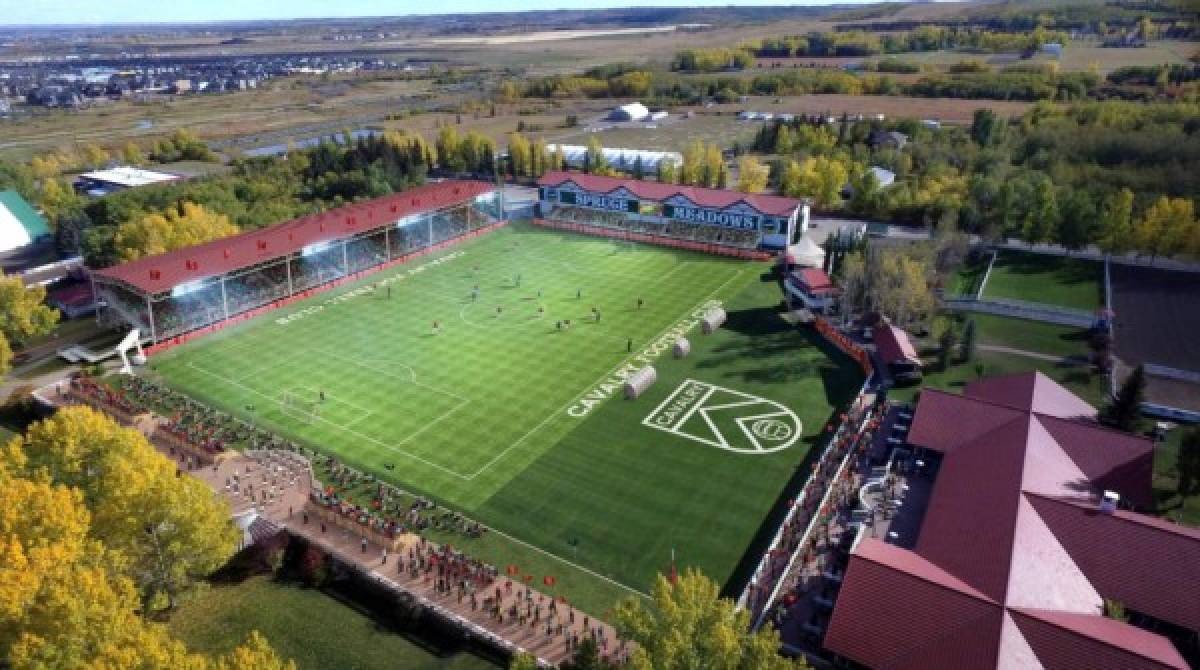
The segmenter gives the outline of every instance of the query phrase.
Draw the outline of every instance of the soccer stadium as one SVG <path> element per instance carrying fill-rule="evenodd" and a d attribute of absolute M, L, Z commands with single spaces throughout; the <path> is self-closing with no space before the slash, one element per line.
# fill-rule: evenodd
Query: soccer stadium
<path fill-rule="evenodd" d="M 765 234 L 795 235 L 799 201 L 693 188 L 684 193 L 643 193 L 625 184 L 620 212 L 612 199 L 573 197 L 559 181 L 536 220 L 504 221 L 502 196 L 482 182 L 446 181 L 100 271 L 93 278 L 107 306 L 101 318 L 138 329 L 150 358 L 136 376 L 278 437 L 448 507 L 492 530 L 483 540 L 458 539 L 464 550 L 498 565 L 537 562 L 558 577 L 562 593 L 598 613 L 630 593 L 646 593 L 655 574 L 672 564 L 698 567 L 737 591 L 749 577 L 788 500 L 807 480 L 808 464 L 828 440 L 828 425 L 851 403 L 863 384 L 863 368 L 820 336 L 785 319 L 780 277 L 759 247 Z M 610 186 L 576 178 L 592 189 Z"/>

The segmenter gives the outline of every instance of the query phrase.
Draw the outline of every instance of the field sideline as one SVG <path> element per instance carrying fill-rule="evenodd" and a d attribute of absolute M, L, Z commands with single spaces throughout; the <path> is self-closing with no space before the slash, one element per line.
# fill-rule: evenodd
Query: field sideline
<path fill-rule="evenodd" d="M 778 318 L 779 287 L 761 275 L 769 266 L 565 234 L 518 224 L 155 356 L 152 371 L 178 389 L 406 488 L 444 502 L 512 537 L 511 546 L 530 546 L 637 591 L 645 591 L 676 548 L 682 564 L 695 564 L 721 581 L 728 578 L 830 415 L 856 392 L 862 377 L 850 364 Z M 621 379 L 649 362 L 657 366 L 659 381 L 636 402 L 620 399 Z M 710 337 L 700 335 L 699 318 L 718 303 L 729 311 L 727 326 Z M 669 344 L 682 333 L 694 343 L 692 356 L 673 360 Z M 465 550 L 489 554 L 494 541 L 461 540 Z M 519 552 L 482 556 L 494 562 L 520 561 Z M 666 409 L 687 400 L 695 406 L 675 415 Z"/>

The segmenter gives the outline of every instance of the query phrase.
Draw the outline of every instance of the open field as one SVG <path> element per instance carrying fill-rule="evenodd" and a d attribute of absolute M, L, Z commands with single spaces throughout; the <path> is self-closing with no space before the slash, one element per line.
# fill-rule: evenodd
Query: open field
<path fill-rule="evenodd" d="M 977 329 L 978 343 L 1001 346 L 1066 358 L 1086 358 L 1089 352 L 1087 344 L 1089 335 L 1086 329 L 981 313 L 974 313 L 963 316 L 974 320 Z"/>
<path fill-rule="evenodd" d="M 438 655 L 393 632 L 381 628 L 367 616 L 316 590 L 278 583 L 266 577 L 254 577 L 235 584 L 218 584 L 183 604 L 173 613 L 169 623 L 172 633 L 192 650 L 212 654 L 226 654 L 255 630 L 265 635 L 280 656 L 295 660 L 299 670 L 323 670 L 330 667 L 351 670 L 382 670 L 396 668 L 411 670 L 480 670 L 497 667 L 483 659 L 464 653 Z"/>
<path fill-rule="evenodd" d="M 401 275 L 389 298 L 383 289 L 356 293 L 353 285 L 159 355 L 151 363 L 158 374 L 180 390 L 471 515 L 498 530 L 477 543 L 461 539 L 463 549 L 496 563 L 521 562 L 520 551 L 559 562 L 562 574 L 591 571 L 595 584 L 565 594 L 581 606 L 604 609 L 618 596 L 645 590 L 676 548 L 681 565 L 696 565 L 719 581 L 727 580 L 830 416 L 856 392 L 862 376 L 850 363 L 778 318 L 779 288 L 759 276 L 767 266 L 576 236 L 516 225 L 444 252 L 437 261 L 386 271 L 359 286 Z M 619 400 L 621 376 L 649 362 L 657 366 L 658 382 L 636 401 Z M 729 322 L 715 335 L 701 337 L 697 318 L 717 303 L 729 310 Z M 694 350 L 687 359 L 671 360 L 669 342 L 678 333 L 690 337 Z M 573 325 L 560 331 L 554 322 L 566 319 Z"/>
<path fill-rule="evenodd" d="M 707 143 L 714 143 L 722 147 L 729 147 L 736 141 L 745 145 L 751 142 L 762 123 L 742 121 L 731 115 L 698 114 L 690 118 L 684 118 L 677 113 L 670 118 L 655 124 L 621 124 L 596 133 L 589 133 L 582 129 L 566 130 L 546 135 L 554 141 L 570 144 L 585 144 L 592 135 L 596 136 L 605 147 L 619 147 L 682 152 L 691 142 L 698 140 Z"/>
<path fill-rule="evenodd" d="M 1189 426 L 1180 425 L 1168 432 L 1166 439 L 1155 447 L 1154 478 L 1155 494 L 1161 514 L 1182 523 L 1194 526 L 1200 525 L 1200 495 L 1194 495 L 1182 498 L 1177 493 L 1178 472 L 1176 467 L 1178 454 L 1183 437 Z"/>
<path fill-rule="evenodd" d="M 1093 310 L 1103 306 L 1103 265 L 1099 262 L 1052 255 L 1007 251 L 1002 251 L 997 258 L 982 295 L 984 299 L 1000 298 L 1041 303 L 1082 310 Z"/>
<path fill-rule="evenodd" d="M 1018 355 L 980 351 L 972 363 L 953 363 L 944 371 L 937 370 L 934 356 L 923 356 L 926 365 L 923 386 L 960 393 L 967 382 L 983 377 L 1016 373 L 1037 369 L 1055 380 L 1093 406 L 1098 408 L 1103 405 L 1107 396 L 1107 383 L 1105 375 L 1094 373 L 1088 366 L 1067 366 Z M 921 386 L 894 388 L 889 391 L 888 397 L 903 402 L 911 402 L 919 393 Z"/>

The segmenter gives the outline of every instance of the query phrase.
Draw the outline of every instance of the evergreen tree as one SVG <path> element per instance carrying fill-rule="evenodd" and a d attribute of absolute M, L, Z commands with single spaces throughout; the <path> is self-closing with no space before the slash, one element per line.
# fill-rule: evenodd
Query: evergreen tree
<path fill-rule="evenodd" d="M 1134 432 L 1138 429 L 1140 421 L 1141 405 L 1145 398 L 1145 391 L 1146 383 L 1144 366 L 1139 365 L 1132 372 L 1112 398 L 1110 403 L 1101 412 L 1101 420 L 1105 423 L 1120 430 L 1128 432 Z"/>
<path fill-rule="evenodd" d="M 964 326 L 960 348 L 960 358 L 962 362 L 970 362 L 974 360 L 976 352 L 976 325 L 974 319 L 968 319 Z"/>
<path fill-rule="evenodd" d="M 957 338 L 952 326 L 948 326 L 939 338 L 939 348 L 937 356 L 937 361 L 939 369 L 943 371 L 948 369 Z"/>
<path fill-rule="evenodd" d="M 1188 428 L 1180 444 L 1176 461 L 1177 479 L 1177 492 L 1181 497 L 1185 497 L 1200 494 L 1200 426 L 1193 426 Z"/>

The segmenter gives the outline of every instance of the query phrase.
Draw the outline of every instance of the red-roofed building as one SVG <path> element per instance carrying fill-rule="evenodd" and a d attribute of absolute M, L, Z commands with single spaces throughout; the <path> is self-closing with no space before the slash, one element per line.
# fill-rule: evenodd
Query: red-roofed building
<path fill-rule="evenodd" d="M 798 268 L 790 274 L 785 281 L 785 288 L 789 297 L 807 309 L 817 312 L 822 312 L 832 306 L 834 300 L 839 292 L 837 288 L 827 274 L 819 268 Z"/>
<path fill-rule="evenodd" d="M 305 295 L 324 287 L 437 248 L 495 224 L 500 219 L 499 199 L 494 186 L 486 182 L 447 180 L 316 214 L 218 240 L 132 261 L 92 273 L 97 296 L 103 303 L 102 319 L 138 328 L 152 343 L 168 342 L 181 335 L 225 321 L 235 316 Z"/>
<path fill-rule="evenodd" d="M 885 320 L 881 320 L 874 330 L 874 340 L 877 354 L 880 360 L 887 368 L 892 378 L 899 382 L 912 382 L 920 379 L 922 363 L 917 351 L 912 344 L 906 332 Z"/>
<path fill-rule="evenodd" d="M 906 537 L 908 549 L 871 538 L 861 538 L 854 547 L 823 642 L 825 649 L 853 665 L 880 669 L 923 668 L 1188 668 L 1188 664 L 1165 634 L 1195 635 L 1200 626 L 1200 531 L 1122 509 L 1111 509 L 1101 504 L 1103 491 L 1116 491 L 1123 504 L 1151 506 L 1150 483 L 1153 445 L 1147 440 L 1103 428 L 1094 420 L 1095 410 L 1040 372 L 984 379 L 968 384 L 962 397 L 926 388 L 922 393 L 907 440 L 937 466 L 928 502 L 915 539 Z M 1103 616 L 1108 600 L 1122 603 L 1131 623 Z"/>
<path fill-rule="evenodd" d="M 758 250 L 765 236 L 786 236 L 788 243 L 798 238 L 807 222 L 800 216 L 803 203 L 793 198 L 696 187 L 570 172 L 551 172 L 539 179 L 539 212 L 543 219 L 577 224 L 744 250 Z"/>

